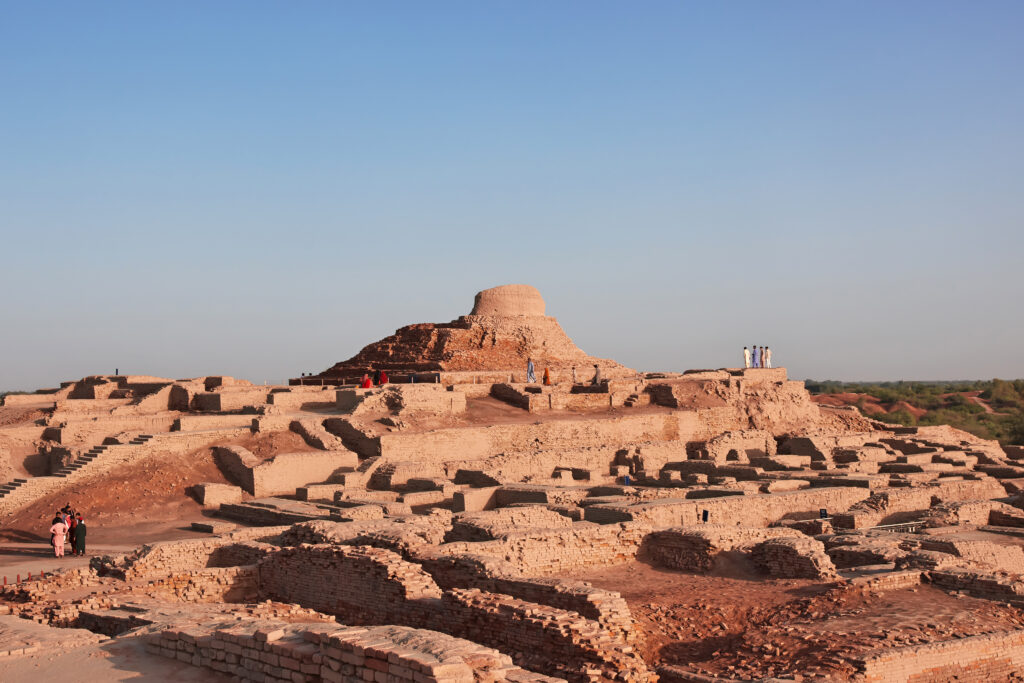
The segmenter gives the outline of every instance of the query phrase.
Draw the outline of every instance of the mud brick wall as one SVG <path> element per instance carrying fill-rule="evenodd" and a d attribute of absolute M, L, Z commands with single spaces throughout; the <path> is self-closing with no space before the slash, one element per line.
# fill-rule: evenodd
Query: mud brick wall
<path fill-rule="evenodd" d="M 211 556 L 215 549 L 230 542 L 221 538 L 187 541 L 170 541 L 144 545 L 132 553 L 115 559 L 114 567 L 122 569 L 124 578 L 128 580 L 158 576 L 165 576 L 170 573 L 191 571 L 208 567 Z"/>
<path fill-rule="evenodd" d="M 654 532 L 644 539 L 643 552 L 650 560 L 663 567 L 690 571 L 706 571 L 711 570 L 719 553 L 742 549 L 750 549 L 755 545 L 770 538 L 783 537 L 801 537 L 800 532 L 785 528 L 766 528 L 730 527 L 719 525 L 707 525 L 698 528 L 686 527 Z"/>
<path fill-rule="evenodd" d="M 569 447 L 508 453 L 492 456 L 485 459 L 452 459 L 437 465 L 442 467 L 448 478 L 453 478 L 456 472 L 461 469 L 482 471 L 491 479 L 500 482 L 519 482 L 527 475 L 542 476 L 550 476 L 557 467 L 563 467 L 587 469 L 600 474 L 608 474 L 621 447 L 618 442 L 607 446 L 588 446 L 576 448 Z"/>
<path fill-rule="evenodd" d="M 890 544 L 871 542 L 865 542 L 829 547 L 826 552 L 838 568 L 849 568 L 895 562 L 907 556 L 908 552 L 899 548 L 895 542 Z"/>
<path fill-rule="evenodd" d="M 952 568 L 948 569 L 928 571 L 925 576 L 934 586 L 951 591 L 965 591 L 975 597 L 994 600 L 1002 602 L 1009 602 L 1018 606 L 1024 606 L 1024 583 L 1015 577 L 979 572 L 963 569 Z"/>
<path fill-rule="evenodd" d="M 631 641 L 638 635 L 629 607 L 619 593 L 596 588 L 585 582 L 551 578 L 516 578 L 518 571 L 515 566 L 498 557 L 479 555 L 438 555 L 429 548 L 411 558 L 421 565 L 443 589 L 474 588 L 493 593 L 500 593 L 531 602 L 571 611 L 598 622 L 607 629 L 623 634 L 624 638 Z"/>
<path fill-rule="evenodd" d="M 202 505 L 208 507 L 218 506 L 224 503 L 238 503 L 242 501 L 243 492 L 240 487 L 216 483 L 201 483 L 191 486 L 191 492 L 194 498 Z"/>
<path fill-rule="evenodd" d="M 768 575 L 777 578 L 805 578 L 830 580 L 838 577 L 835 565 L 826 553 L 822 543 L 810 537 L 790 537 L 769 539 L 754 546 L 751 552 L 751 558 L 756 566 Z"/>
<path fill-rule="evenodd" d="M 919 683 L 956 680 L 977 683 L 1009 680 L 1024 669 L 1024 630 L 977 636 L 936 643 L 876 651 L 851 662 L 860 670 L 861 678 L 865 683 L 904 681 Z"/>
<path fill-rule="evenodd" d="M 568 662 L 601 666 L 608 672 L 633 669 L 636 657 L 624 635 L 624 625 L 616 624 L 614 631 L 576 612 L 538 604 L 509 596 L 455 588 L 442 598 L 442 591 L 421 566 L 410 563 L 391 551 L 367 547 L 305 546 L 283 550 L 264 559 L 259 566 L 260 597 L 292 602 L 335 616 L 350 624 L 401 624 L 416 627 L 430 626 L 498 648 L 546 672 L 555 674 Z M 553 593 L 553 587 L 536 588 L 538 592 Z M 566 602 L 573 600 L 567 592 Z"/>
<path fill-rule="evenodd" d="M 198 393 L 193 397 L 192 408 L 198 411 L 225 411 L 238 410 L 248 407 L 263 405 L 267 403 L 269 392 L 265 387 L 226 386 L 218 388 L 216 392 Z"/>
<path fill-rule="evenodd" d="M 178 600 L 185 602 L 255 602 L 259 597 L 257 565 L 201 570 L 174 574 L 157 580 L 151 581 L 141 590 L 148 594 L 171 594 Z"/>
<path fill-rule="evenodd" d="M 620 637 L 576 613 L 523 601 L 510 596 L 484 592 L 474 589 L 456 589 L 445 593 L 443 600 L 443 614 L 450 620 L 446 625 L 453 633 L 513 654 L 516 664 L 573 681 L 594 680 L 602 676 L 622 681 L 653 681 L 653 676 L 635 650 Z"/>
<path fill-rule="evenodd" d="M 288 528 L 286 527 L 242 530 L 226 536 L 204 539 L 181 541 L 170 541 L 144 545 L 127 555 L 94 557 L 89 564 L 102 575 L 109 574 L 127 579 L 152 577 L 213 567 L 222 567 L 252 564 L 273 549 L 271 545 L 250 539 L 275 536 Z"/>
<path fill-rule="evenodd" d="M 218 467 L 229 480 L 251 493 L 253 489 L 253 482 L 252 471 L 260 462 L 259 458 L 243 447 L 237 446 L 218 446 L 213 449 L 214 459 Z"/>
<path fill-rule="evenodd" d="M 968 480 L 940 482 L 926 486 L 906 488 L 891 488 L 875 492 L 868 498 L 852 506 L 847 513 L 834 516 L 833 525 L 837 528 L 855 529 L 912 520 L 921 517 L 919 513 L 929 510 L 933 504 L 949 504 L 968 501 L 982 501 L 1005 496 L 1005 489 L 994 479 L 984 478 L 979 480 Z"/>
<path fill-rule="evenodd" d="M 1008 511 L 1012 513 L 1020 513 L 1016 509 L 999 502 L 991 500 L 983 500 L 979 501 L 969 501 L 941 503 L 931 508 L 922 518 L 926 527 L 935 527 L 969 525 L 984 525 L 989 523 L 990 515 L 993 510 Z"/>
<path fill-rule="evenodd" d="M 326 431 L 322 425 L 322 419 L 306 418 L 308 419 L 293 420 L 289 425 L 290 431 L 297 433 L 311 446 L 323 450 L 345 450 L 340 438 Z M 358 458 L 353 452 L 357 462 Z"/>
<path fill-rule="evenodd" d="M 565 529 L 527 530 L 521 535 L 493 541 L 474 543 L 459 542 L 440 545 L 437 550 L 443 554 L 482 554 L 505 558 L 515 567 L 519 576 L 543 576 L 559 574 L 589 567 L 611 565 L 626 562 L 635 557 L 645 536 L 650 532 L 650 527 L 642 524 L 595 525 L 580 521 Z"/>
<path fill-rule="evenodd" d="M 385 434 L 380 437 L 381 454 L 391 460 L 430 460 L 438 462 L 448 460 L 456 453 L 461 460 L 474 460 L 486 458 L 497 453 L 561 448 L 576 449 L 587 446 L 602 447 L 612 443 L 623 443 L 670 440 L 679 439 L 681 417 L 674 414 L 646 414 L 603 420 L 561 420 L 540 424 L 512 424 L 483 427 L 456 428 L 424 433 L 404 434 Z M 334 420 L 325 425 L 333 431 Z"/>
<path fill-rule="evenodd" d="M 899 590 L 910 588 L 920 585 L 923 580 L 923 572 L 915 570 L 892 571 L 884 574 L 856 577 L 850 580 L 850 584 L 874 592 L 881 592 Z"/>
<path fill-rule="evenodd" d="M 311 409 L 322 408 L 333 408 L 336 402 L 335 391 L 332 387 L 321 386 L 323 387 L 293 387 L 286 391 L 272 390 L 267 399 L 268 404 L 278 406 L 285 410 Z"/>
<path fill-rule="evenodd" d="M 749 462 L 751 458 L 770 456 L 776 454 L 776 442 L 770 432 L 755 430 L 737 430 L 723 433 L 708 440 L 705 447 L 708 459 L 720 464 L 724 464 L 730 460 L 744 463 Z"/>
<path fill-rule="evenodd" d="M 333 473 L 339 470 L 352 470 L 358 466 L 358 456 L 353 452 L 345 449 L 319 452 L 281 454 L 260 463 L 252 469 L 252 494 L 258 497 L 294 493 L 297 488 L 306 484 L 323 482 L 330 478 Z"/>
<path fill-rule="evenodd" d="M 430 576 L 418 565 L 407 562 L 393 551 L 365 546 L 340 546 L 320 545 L 284 549 L 266 558 L 259 563 L 261 597 L 295 603 L 337 616 L 347 623 L 400 623 L 418 625 L 428 624 L 436 611 L 436 600 L 441 597 L 441 590 Z"/>
<path fill-rule="evenodd" d="M 927 538 L 921 541 L 921 549 L 945 553 L 969 560 L 972 565 L 979 565 L 1016 574 L 1024 573 L 1024 549 L 1015 545 L 1006 545 L 983 541 L 965 541 Z"/>
<path fill-rule="evenodd" d="M 281 622 L 260 622 L 255 624 L 209 629 L 199 625 L 166 630 L 147 639 L 146 647 L 149 652 L 204 668 L 236 676 L 241 680 L 268 683 L 328 683 L 375 681 L 390 683 L 413 681 L 420 683 L 485 680 L 490 681 L 514 680 L 524 683 L 554 683 L 558 680 L 518 669 L 508 657 L 489 648 L 434 632 L 394 626 L 361 628 L 353 627 L 294 625 Z"/>
<path fill-rule="evenodd" d="M 310 521 L 295 525 L 283 534 L 281 540 L 283 545 L 320 544 L 353 545 L 365 545 L 389 549 L 404 553 L 410 548 L 426 545 L 436 545 L 442 542 L 449 525 L 447 516 L 443 514 L 430 514 L 410 517 L 397 522 L 393 520 L 370 520 L 355 522 L 340 522 L 324 520 Z"/>
<path fill-rule="evenodd" d="M 572 526 L 572 521 L 558 513 L 538 505 L 525 507 L 501 508 L 496 510 L 463 514 L 453 518 L 452 527 L 446 536 L 446 541 L 484 541 L 493 540 L 510 533 L 532 528 L 567 528 Z"/>
<path fill-rule="evenodd" d="M 700 525 L 702 510 L 709 510 L 711 523 L 727 525 L 764 527 L 786 518 L 793 519 L 817 517 L 821 508 L 830 512 L 844 510 L 869 495 L 869 490 L 850 487 L 830 487 L 788 492 L 696 500 L 666 499 L 634 504 L 615 504 L 592 505 L 585 508 L 584 519 L 602 524 L 632 520 L 645 522 L 656 528 Z"/>
<path fill-rule="evenodd" d="M 182 415 L 176 419 L 172 427 L 172 431 L 181 432 L 221 429 L 238 429 L 251 427 L 253 417 L 249 415 Z"/>
<path fill-rule="evenodd" d="M 710 476 L 729 476 L 741 481 L 749 481 L 763 479 L 765 475 L 763 468 L 746 465 L 730 465 L 709 460 L 688 460 L 669 464 L 664 467 L 665 470 L 680 472 L 684 474 L 704 474 Z M 657 474 L 647 471 L 647 475 Z"/>

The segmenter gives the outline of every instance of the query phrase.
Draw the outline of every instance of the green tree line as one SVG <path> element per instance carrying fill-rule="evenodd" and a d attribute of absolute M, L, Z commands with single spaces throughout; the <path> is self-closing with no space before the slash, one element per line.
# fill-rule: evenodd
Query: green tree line
<path fill-rule="evenodd" d="M 808 380 L 805 385 L 812 394 L 858 393 L 873 397 L 887 409 L 900 402 L 928 411 L 918 418 L 904 406 L 886 413 L 870 413 L 864 410 L 868 400 L 862 398 L 858 403 L 863 412 L 880 421 L 907 426 L 949 425 L 987 439 L 998 439 L 1002 444 L 1024 445 L 1024 380 L 1008 380 L 995 379 L 946 382 L 898 381 L 888 382 L 849 382 Z M 968 392 L 974 392 L 989 405 L 994 412 L 988 413 L 983 406 L 963 395 Z"/>

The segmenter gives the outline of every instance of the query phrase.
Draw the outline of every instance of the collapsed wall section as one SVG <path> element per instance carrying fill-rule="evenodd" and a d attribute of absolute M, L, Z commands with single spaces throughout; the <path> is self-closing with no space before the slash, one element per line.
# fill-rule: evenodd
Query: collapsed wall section
<path fill-rule="evenodd" d="M 284 549 L 265 558 L 259 565 L 261 594 L 268 598 L 300 604 L 318 611 L 334 615 L 351 624 L 397 623 L 425 625 L 437 611 L 435 603 L 441 596 L 441 591 L 432 578 L 417 565 L 407 562 L 393 551 L 365 546 L 344 546 L 320 545 Z"/>

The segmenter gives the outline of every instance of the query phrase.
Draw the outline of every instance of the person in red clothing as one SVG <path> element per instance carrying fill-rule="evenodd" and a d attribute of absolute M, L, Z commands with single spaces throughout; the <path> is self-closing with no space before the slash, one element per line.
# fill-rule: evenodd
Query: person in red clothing
<path fill-rule="evenodd" d="M 380 380 L 380 385 L 383 385 L 389 383 L 389 379 L 388 375 L 386 371 L 382 371 L 381 373 Z"/>
<path fill-rule="evenodd" d="M 75 556 L 75 544 L 76 530 L 78 521 L 74 512 L 74 511 L 71 512 L 66 523 L 69 528 L 68 535 L 68 539 L 71 549 L 71 554 Z"/>
<path fill-rule="evenodd" d="M 362 379 L 360 386 L 360 388 L 368 389 L 373 387 L 373 383 L 370 376 L 367 372 Z"/>

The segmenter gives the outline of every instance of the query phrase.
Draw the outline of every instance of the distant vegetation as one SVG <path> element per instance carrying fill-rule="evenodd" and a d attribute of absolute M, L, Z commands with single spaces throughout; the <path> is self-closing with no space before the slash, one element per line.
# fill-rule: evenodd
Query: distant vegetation
<path fill-rule="evenodd" d="M 907 426 L 947 424 L 987 439 L 997 439 L 1004 444 L 1024 445 L 1024 380 L 994 380 L 988 381 L 928 382 L 909 382 L 855 383 L 832 381 L 806 381 L 807 388 L 813 395 L 830 395 L 839 403 L 858 406 L 865 415 L 885 422 Z"/>

